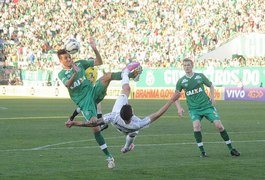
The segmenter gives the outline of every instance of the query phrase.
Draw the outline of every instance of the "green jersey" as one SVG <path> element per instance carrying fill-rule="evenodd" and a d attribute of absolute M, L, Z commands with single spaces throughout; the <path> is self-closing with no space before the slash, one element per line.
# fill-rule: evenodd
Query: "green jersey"
<path fill-rule="evenodd" d="M 81 100 L 86 97 L 87 93 L 88 93 L 91 91 L 92 91 L 94 85 L 86 78 L 85 70 L 89 67 L 94 67 L 94 60 L 80 60 L 75 62 L 75 63 L 81 71 L 78 71 L 77 75 L 71 87 L 68 88 L 68 91 L 71 98 L 74 102 L 78 105 Z M 64 84 L 71 78 L 74 72 L 73 69 L 69 69 L 69 70 L 64 69 L 60 71 L 58 75 L 59 78 L 63 83 Z"/>
<path fill-rule="evenodd" d="M 189 77 L 185 75 L 181 78 L 178 81 L 176 85 L 176 91 L 182 92 L 180 91 L 184 88 L 187 103 L 189 110 L 203 110 L 213 106 L 209 98 L 205 91 L 204 85 L 208 86 L 209 88 L 212 84 L 212 83 L 204 74 L 200 73 L 195 73 L 190 77 Z"/>

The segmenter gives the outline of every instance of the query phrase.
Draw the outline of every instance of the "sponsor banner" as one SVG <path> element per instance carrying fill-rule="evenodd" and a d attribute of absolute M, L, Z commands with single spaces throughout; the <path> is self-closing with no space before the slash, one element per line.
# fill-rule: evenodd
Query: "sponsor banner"
<path fill-rule="evenodd" d="M 138 88 L 138 86 L 135 90 L 134 95 L 134 99 L 169 99 L 175 91 L 175 89 L 173 88 Z M 215 100 L 223 100 L 223 88 L 217 87 L 219 88 L 215 88 Z M 186 99 L 184 91 L 181 92 L 180 100 L 184 100 Z M 209 97 L 210 93 L 210 89 L 208 88 L 206 88 L 206 92 L 208 95 Z"/>
<path fill-rule="evenodd" d="M 172 89 L 164 88 L 136 88 L 135 91 L 134 95 L 134 99 L 169 99 L 175 91 L 172 87 Z M 185 98 L 184 92 L 183 95 Z"/>
<path fill-rule="evenodd" d="M 35 97 L 58 98 L 70 98 L 66 87 L 62 86 L 0 86 L 0 99 L 2 95 L 3 96 L 20 96 L 31 97 Z M 115 99 L 120 95 L 121 91 L 121 85 L 119 81 L 115 82 L 112 82 L 108 88 L 107 93 L 107 94 L 104 99 Z M 131 86 L 132 92 L 129 98 L 131 98 L 133 94 L 134 85 Z"/>
<path fill-rule="evenodd" d="M 265 101 L 265 88 L 225 88 L 224 95 L 224 100 L 236 100 L 253 101 Z"/>
<path fill-rule="evenodd" d="M 65 97 L 69 98 L 69 96 L 68 92 L 66 88 L 61 87 L 43 86 L 45 87 L 39 86 L 0 86 L 0 96 L 15 96 L 42 97 L 54 97 L 65 98 Z"/>
<path fill-rule="evenodd" d="M 242 87 L 240 86 L 249 87 L 257 87 L 261 86 L 261 81 L 264 85 L 265 81 L 265 72 L 264 68 L 260 67 L 254 67 L 252 68 L 248 67 L 232 68 L 228 67 L 224 68 L 219 68 L 209 67 L 207 68 L 198 68 L 194 69 L 194 72 L 199 72 L 204 73 L 206 77 L 207 77 L 212 81 L 215 86 L 220 87 Z M 137 87 L 146 88 L 168 88 L 175 87 L 178 80 L 185 74 L 183 70 L 178 68 L 161 68 L 157 69 L 145 68 L 142 74 L 139 82 L 137 82 Z"/>
<path fill-rule="evenodd" d="M 224 100 L 223 91 L 224 93 L 224 88 L 222 87 L 215 87 L 215 91 L 214 94 L 215 100 Z M 210 89 L 209 88 L 205 88 L 206 93 L 210 98 Z"/>

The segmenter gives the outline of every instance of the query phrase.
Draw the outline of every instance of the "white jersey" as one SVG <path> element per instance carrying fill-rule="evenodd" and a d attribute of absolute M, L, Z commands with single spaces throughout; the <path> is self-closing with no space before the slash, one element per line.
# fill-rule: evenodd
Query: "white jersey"
<path fill-rule="evenodd" d="M 149 117 L 146 117 L 143 119 L 138 118 L 140 117 L 134 116 L 131 118 L 131 122 L 128 124 L 127 125 L 121 117 L 120 118 L 120 113 L 116 112 L 112 112 L 112 113 L 105 114 L 103 117 L 104 122 L 106 123 L 110 123 L 115 127 L 121 132 L 125 133 L 126 134 L 134 132 L 140 130 L 140 129 L 149 127 L 149 125 L 151 121 Z"/>
<path fill-rule="evenodd" d="M 143 119 L 140 118 L 136 116 L 134 116 L 131 118 L 131 122 L 128 124 L 126 124 L 120 115 L 120 111 L 123 105 L 128 104 L 128 98 L 125 94 L 121 94 L 117 99 L 113 107 L 112 112 L 104 115 L 103 118 L 104 123 L 108 124 L 110 123 L 120 131 L 126 134 L 135 132 L 138 133 L 138 130 L 149 127 L 149 125 L 151 122 L 150 117 L 146 117 Z"/>

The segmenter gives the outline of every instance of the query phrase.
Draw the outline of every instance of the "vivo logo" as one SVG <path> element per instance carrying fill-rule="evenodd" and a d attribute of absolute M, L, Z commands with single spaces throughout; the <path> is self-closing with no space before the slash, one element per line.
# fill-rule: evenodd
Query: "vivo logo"
<path fill-rule="evenodd" d="M 245 96 L 245 91 L 241 90 L 227 90 L 226 93 L 228 98 L 244 98 Z"/>

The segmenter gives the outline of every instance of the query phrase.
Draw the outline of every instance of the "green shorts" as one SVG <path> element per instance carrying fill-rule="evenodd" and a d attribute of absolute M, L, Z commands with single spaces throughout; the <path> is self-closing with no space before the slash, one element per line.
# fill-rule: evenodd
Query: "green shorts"
<path fill-rule="evenodd" d="M 217 108 L 212 107 L 202 110 L 189 110 L 189 115 L 192 122 L 196 120 L 200 120 L 201 121 L 203 117 L 204 117 L 211 122 L 213 122 L 215 120 L 220 120 L 219 114 L 218 113 L 216 109 Z"/>
<path fill-rule="evenodd" d="M 81 102 L 80 101 L 78 105 L 80 108 L 82 113 L 86 120 L 87 121 L 88 121 L 93 117 L 97 117 L 97 104 L 103 100 L 106 95 L 107 89 L 107 87 L 103 85 L 101 81 L 99 80 L 97 80 L 95 86 L 89 91 L 88 92 Z"/>

